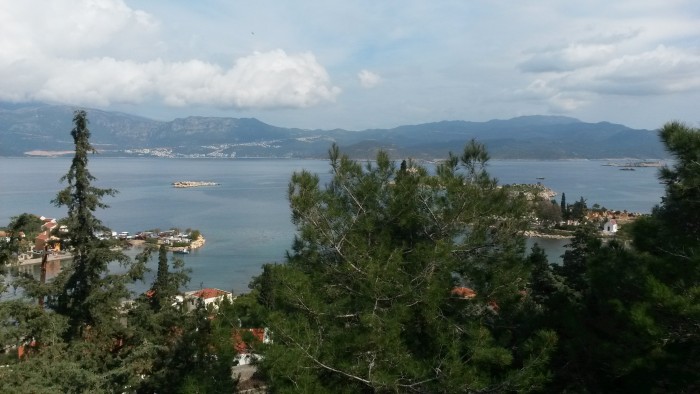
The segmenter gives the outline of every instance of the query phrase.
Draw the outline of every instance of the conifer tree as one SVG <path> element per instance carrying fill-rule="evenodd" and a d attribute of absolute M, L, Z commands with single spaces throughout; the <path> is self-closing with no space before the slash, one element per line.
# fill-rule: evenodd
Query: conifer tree
<path fill-rule="evenodd" d="M 562 273 L 581 298 L 581 302 L 573 302 L 561 309 L 571 312 L 552 316 L 552 323 L 562 339 L 560 348 L 553 359 L 555 378 L 551 391 L 624 392 L 697 392 L 700 388 L 700 273 L 700 239 L 697 232 L 700 208 L 700 131 L 674 122 L 665 125 L 660 132 L 661 139 L 676 159 L 673 167 L 660 169 L 660 178 L 667 186 L 660 206 L 654 208 L 652 215 L 638 219 L 628 228 L 633 241 L 630 249 L 613 240 L 604 245 L 593 233 L 580 228 L 565 255 Z"/>
<path fill-rule="evenodd" d="M 286 265 L 267 266 L 263 276 L 252 284 L 270 313 L 267 321 L 275 342 L 268 347 L 261 367 L 274 390 L 357 392 L 370 391 L 398 391 L 441 392 L 533 390 L 547 380 L 546 360 L 555 340 L 550 332 L 538 331 L 524 337 L 513 335 L 513 320 L 521 306 L 522 291 L 527 285 L 527 270 L 522 257 L 526 201 L 501 189 L 485 170 L 488 157 L 482 145 L 472 141 L 460 157 L 452 155 L 431 176 L 425 168 L 411 163 L 411 171 L 398 170 L 385 153 L 379 153 L 375 164 L 362 165 L 349 159 L 334 145 L 329 152 L 333 178 L 326 188 L 320 188 L 318 177 L 305 171 L 293 174 L 288 193 L 298 234 Z M 477 295 L 470 299 L 452 291 L 461 287 L 470 287 Z"/>
<path fill-rule="evenodd" d="M 74 112 L 72 136 L 75 144 L 75 152 L 68 173 L 60 179 L 68 185 L 56 195 L 54 202 L 57 206 L 66 206 L 69 214 L 63 223 L 68 227 L 64 241 L 73 257 L 73 263 L 63 269 L 55 281 L 60 288 L 50 304 L 56 311 L 69 317 L 71 329 L 67 335 L 73 336 L 82 333 L 84 328 L 108 321 L 116 304 L 128 295 L 122 280 L 107 273 L 107 264 L 112 261 L 128 262 L 128 258 L 121 252 L 113 250 L 109 242 L 98 239 L 97 235 L 108 230 L 95 215 L 95 210 L 108 207 L 102 201 L 103 197 L 116 195 L 116 190 L 99 188 L 92 185 L 96 179 L 88 170 L 88 155 L 95 152 L 89 140 L 90 136 L 87 115 L 83 109 Z"/>
<path fill-rule="evenodd" d="M 566 245 L 566 250 L 562 257 L 562 265 L 557 267 L 557 273 L 565 278 L 568 286 L 576 291 L 581 292 L 587 289 L 587 281 L 586 277 L 587 267 L 590 258 L 597 253 L 602 245 L 597 229 L 590 223 L 586 222 L 578 226 L 575 231 L 570 243 Z"/>
<path fill-rule="evenodd" d="M 571 208 L 569 213 L 569 217 L 580 222 L 585 221 L 588 210 L 586 202 L 584 198 L 580 196 L 580 200 L 574 203 Z"/>
<path fill-rule="evenodd" d="M 565 220 L 568 220 L 568 206 L 567 206 L 565 193 L 562 193 L 562 195 L 560 205 L 562 218 Z"/>
<path fill-rule="evenodd" d="M 151 303 L 155 311 L 159 311 L 164 303 L 169 301 L 173 302 L 171 298 L 174 297 L 176 289 L 173 290 L 170 283 L 168 262 L 167 259 L 167 248 L 165 244 L 161 244 L 159 247 L 158 260 L 156 275 L 152 288 L 151 297 Z"/>

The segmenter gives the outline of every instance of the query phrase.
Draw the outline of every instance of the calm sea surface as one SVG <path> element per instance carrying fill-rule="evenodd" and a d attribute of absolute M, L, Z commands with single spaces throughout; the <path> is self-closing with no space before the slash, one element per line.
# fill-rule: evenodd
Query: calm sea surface
<path fill-rule="evenodd" d="M 259 274 L 262 263 L 283 261 L 294 234 L 290 210 L 286 198 L 287 186 L 292 172 L 304 169 L 317 173 L 324 179 L 329 179 L 329 165 L 323 160 L 249 159 L 221 160 L 121 158 L 103 158 L 95 156 L 90 159 L 89 167 L 99 187 L 110 187 L 120 191 L 115 197 L 104 199 L 110 208 L 97 212 L 97 216 L 114 231 L 136 232 L 155 228 L 166 229 L 173 227 L 199 229 L 207 240 L 205 247 L 182 258 L 193 271 L 189 288 L 214 287 L 241 292 L 247 291 L 247 285 L 252 277 Z M 663 190 L 656 177 L 657 168 L 638 168 L 634 171 L 620 171 L 618 167 L 603 166 L 608 161 L 535 161 L 493 160 L 488 170 L 501 184 L 541 182 L 558 193 L 557 201 L 564 191 L 569 204 L 584 196 L 590 206 L 597 203 L 610 209 L 647 212 L 660 201 Z M 58 180 L 70 166 L 70 158 L 0 158 L 0 225 L 6 225 L 12 216 L 25 212 L 59 218 L 66 215 L 65 208 L 54 207 L 50 202 L 63 186 Z M 219 186 L 175 190 L 170 183 L 179 180 L 215 181 Z M 550 252 L 550 259 L 561 254 L 564 241 L 539 240 Z"/>

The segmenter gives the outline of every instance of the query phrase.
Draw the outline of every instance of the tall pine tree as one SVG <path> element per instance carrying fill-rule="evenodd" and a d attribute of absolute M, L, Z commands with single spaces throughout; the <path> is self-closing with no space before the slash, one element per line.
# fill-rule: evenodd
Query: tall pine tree
<path fill-rule="evenodd" d="M 323 189 L 317 176 L 304 172 L 293 174 L 288 193 L 298 234 L 286 265 L 267 266 L 264 276 L 252 284 L 271 314 L 267 322 L 275 338 L 262 363 L 269 384 L 278 391 L 337 392 L 403 391 L 440 392 L 534 390 L 546 380 L 546 358 L 555 338 L 547 331 L 538 331 L 526 336 L 514 335 L 513 317 L 522 306 L 522 291 L 527 285 L 528 273 L 522 257 L 523 241 L 519 235 L 526 224 L 525 201 L 498 187 L 485 171 L 488 156 L 483 147 L 472 140 L 460 157 L 452 155 L 438 167 L 436 176 L 414 163 L 407 163 L 406 169 L 396 168 L 385 153 L 379 153 L 375 164 L 364 165 L 350 160 L 333 145 L 329 156 L 334 179 Z M 470 287 L 477 296 L 465 297 L 463 287 Z"/>
<path fill-rule="evenodd" d="M 564 257 L 564 265 L 559 271 L 581 299 L 558 309 L 568 313 L 551 314 L 551 326 L 558 331 L 561 346 L 554 358 L 555 381 L 550 391 L 621 392 L 698 392 L 700 388 L 700 266 L 700 154 L 700 131 L 675 122 L 664 125 L 659 136 L 675 159 L 673 166 L 661 168 L 660 178 L 667 188 L 661 204 L 654 208 L 651 215 L 638 219 L 626 229 L 632 237 L 631 247 L 625 247 L 614 239 L 604 245 L 593 232 L 581 227 Z"/>
<path fill-rule="evenodd" d="M 64 241 L 73 258 L 72 264 L 63 268 L 55 283 L 61 287 L 49 305 L 59 313 L 69 317 L 70 324 L 69 337 L 81 334 L 86 327 L 92 327 L 101 322 L 107 322 L 120 300 L 128 296 L 123 281 L 107 273 L 107 264 L 112 261 L 129 262 L 128 258 L 120 251 L 113 249 L 111 243 L 99 239 L 97 235 L 108 230 L 95 215 L 95 210 L 108 207 L 102 201 L 103 197 L 116 195 L 116 190 L 99 188 L 92 185 L 96 179 L 88 170 L 88 156 L 95 151 L 89 141 L 90 135 L 86 111 L 79 110 L 74 113 L 72 135 L 75 146 L 75 153 L 68 172 L 60 179 L 68 185 L 56 195 L 54 202 L 57 206 L 65 206 L 68 210 L 68 215 L 64 222 L 67 230 Z"/>

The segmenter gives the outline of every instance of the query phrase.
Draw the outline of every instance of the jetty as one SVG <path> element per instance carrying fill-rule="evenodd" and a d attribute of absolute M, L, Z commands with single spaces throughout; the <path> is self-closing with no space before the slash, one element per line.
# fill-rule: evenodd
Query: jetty
<path fill-rule="evenodd" d="M 219 184 L 215 182 L 201 181 L 177 181 L 172 183 L 172 186 L 176 188 L 190 188 L 195 187 L 214 186 L 218 186 Z"/>

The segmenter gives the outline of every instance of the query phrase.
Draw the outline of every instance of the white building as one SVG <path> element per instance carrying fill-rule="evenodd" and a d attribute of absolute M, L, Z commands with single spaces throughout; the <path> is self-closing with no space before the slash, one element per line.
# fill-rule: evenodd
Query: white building
<path fill-rule="evenodd" d="M 190 311 L 195 309 L 200 298 L 207 309 L 211 304 L 214 308 L 218 308 L 218 304 L 227 298 L 231 303 L 235 298 L 233 293 L 219 289 L 213 288 L 205 288 L 200 290 L 185 292 L 183 299 L 179 301 L 184 301 L 186 311 Z"/>
<path fill-rule="evenodd" d="M 618 230 L 618 225 L 615 219 L 608 219 L 603 226 L 603 232 L 609 234 L 613 234 L 617 232 Z"/>

